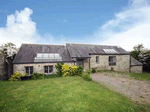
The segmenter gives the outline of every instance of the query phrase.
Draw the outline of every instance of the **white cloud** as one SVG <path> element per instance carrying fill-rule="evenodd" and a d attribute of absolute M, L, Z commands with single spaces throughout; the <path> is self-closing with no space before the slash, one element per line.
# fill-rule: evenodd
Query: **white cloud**
<path fill-rule="evenodd" d="M 11 42 L 15 44 L 19 47 L 21 44 L 22 43 L 43 43 L 56 44 L 57 42 L 54 37 L 50 34 L 47 34 L 41 35 L 37 32 L 36 25 L 36 24 L 30 17 L 33 13 L 33 11 L 29 8 L 24 8 L 26 9 L 19 11 L 21 12 L 17 11 L 16 10 L 15 14 L 8 15 L 7 18 L 7 22 L 5 27 L 1 27 L 0 30 L 0 45 L 9 42 Z M 63 43 L 62 39 L 59 43 Z M 63 38 L 61 35 L 60 38 Z"/>
<path fill-rule="evenodd" d="M 149 32 L 150 26 L 150 5 L 149 5 L 147 0 L 130 0 L 129 2 L 129 6 L 128 6 L 121 11 L 121 12 L 114 14 L 114 18 L 108 21 L 102 26 L 100 28 L 94 35 L 98 40 L 98 38 L 102 38 L 103 40 L 104 41 L 99 44 L 118 45 L 119 43 L 119 47 L 120 46 L 127 50 L 132 50 L 133 46 L 138 44 L 143 43 L 145 46 L 150 48 L 150 30 Z"/>

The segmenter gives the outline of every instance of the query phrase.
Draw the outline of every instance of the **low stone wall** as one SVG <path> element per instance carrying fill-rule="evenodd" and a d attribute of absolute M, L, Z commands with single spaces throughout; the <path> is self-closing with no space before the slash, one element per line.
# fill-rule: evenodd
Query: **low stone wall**
<path fill-rule="evenodd" d="M 143 71 L 143 66 L 131 66 L 131 72 L 136 73 L 142 73 Z"/>
<path fill-rule="evenodd" d="M 14 64 L 14 73 L 18 71 L 23 75 L 25 74 L 25 67 L 28 66 L 33 66 L 33 72 L 42 73 L 44 73 L 44 66 L 46 66 L 53 65 L 54 69 L 54 72 L 53 73 L 57 72 L 56 71 L 55 65 L 58 63 L 35 63 L 33 64 Z M 73 61 L 72 63 L 70 62 L 65 64 L 72 65 L 75 63 Z"/>

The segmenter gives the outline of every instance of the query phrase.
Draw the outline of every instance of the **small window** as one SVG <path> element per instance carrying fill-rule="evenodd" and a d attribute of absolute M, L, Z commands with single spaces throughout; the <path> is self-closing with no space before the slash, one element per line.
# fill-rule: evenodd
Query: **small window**
<path fill-rule="evenodd" d="M 117 65 L 116 64 L 116 56 L 109 56 L 109 66 Z"/>
<path fill-rule="evenodd" d="M 96 56 L 96 63 L 99 63 L 99 56 Z"/>
<path fill-rule="evenodd" d="M 27 66 L 29 67 L 25 67 L 25 72 L 29 75 L 33 74 L 33 66 Z"/>
<path fill-rule="evenodd" d="M 53 66 L 44 66 L 44 73 L 49 74 L 53 72 Z"/>

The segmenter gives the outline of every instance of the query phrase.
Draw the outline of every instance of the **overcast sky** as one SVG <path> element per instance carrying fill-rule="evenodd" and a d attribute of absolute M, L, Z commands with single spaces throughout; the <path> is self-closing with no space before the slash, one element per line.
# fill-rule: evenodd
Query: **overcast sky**
<path fill-rule="evenodd" d="M 108 45 L 118 45 L 129 51 L 132 50 L 133 46 L 138 44 L 143 43 L 145 47 L 150 48 L 150 1 L 146 0 L 103 0 L 105 1 L 97 0 L 49 0 L 51 1 L 45 0 L 26 0 L 22 1 L 18 0 L 13 1 L 11 0 L 5 0 L 0 2 L 0 45 L 8 42 L 12 42 L 19 47 L 23 43 L 29 43 L 52 44 L 64 44 L 65 40 L 71 43 L 86 43 Z"/>

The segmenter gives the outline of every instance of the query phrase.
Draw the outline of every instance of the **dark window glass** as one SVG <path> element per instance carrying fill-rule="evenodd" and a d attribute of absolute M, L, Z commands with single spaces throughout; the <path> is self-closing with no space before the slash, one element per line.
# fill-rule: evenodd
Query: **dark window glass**
<path fill-rule="evenodd" d="M 109 66 L 117 65 L 116 64 L 116 56 L 109 56 Z"/>
<path fill-rule="evenodd" d="M 33 66 L 27 66 L 29 67 L 25 67 L 25 70 L 28 75 L 34 74 L 33 73 Z"/>
<path fill-rule="evenodd" d="M 33 66 L 31 66 L 30 69 L 30 74 L 33 74 Z"/>
<path fill-rule="evenodd" d="M 49 73 L 53 72 L 53 66 L 49 66 Z"/>
<path fill-rule="evenodd" d="M 26 67 L 26 73 L 29 74 L 29 67 Z"/>
<path fill-rule="evenodd" d="M 48 73 L 48 66 L 44 66 L 44 72 L 47 73 Z"/>
<path fill-rule="evenodd" d="M 99 56 L 96 56 L 96 63 L 99 63 Z"/>
<path fill-rule="evenodd" d="M 53 66 L 44 66 L 44 72 L 47 73 L 52 73 L 53 71 Z"/>

